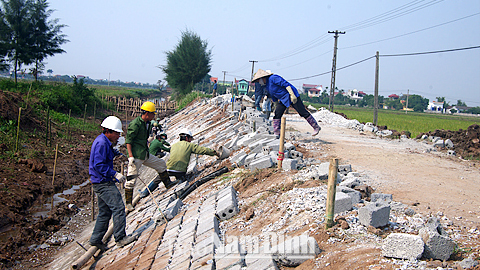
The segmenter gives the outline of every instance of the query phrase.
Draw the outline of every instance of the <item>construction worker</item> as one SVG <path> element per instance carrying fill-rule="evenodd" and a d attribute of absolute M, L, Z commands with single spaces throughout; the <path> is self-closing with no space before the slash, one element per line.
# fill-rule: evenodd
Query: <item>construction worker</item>
<path fill-rule="evenodd" d="M 321 129 L 314 117 L 307 111 L 296 88 L 291 84 L 280 76 L 272 73 L 272 72 L 259 69 L 255 74 L 252 80 L 252 83 L 258 81 L 259 84 L 266 87 L 269 95 L 276 104 L 273 120 L 274 135 L 280 136 L 280 129 L 281 119 L 286 109 L 291 106 L 296 110 L 298 114 L 307 120 L 314 130 L 312 135 L 316 136 Z"/>
<path fill-rule="evenodd" d="M 113 115 L 105 118 L 101 125 L 103 132 L 94 141 L 92 145 L 89 163 L 89 173 L 94 192 L 97 194 L 99 211 L 93 232 L 89 241 L 91 245 L 96 247 L 103 251 L 106 247 L 102 240 L 108 228 L 110 219 L 113 214 L 113 233 L 117 246 L 122 247 L 136 240 L 138 237 L 131 236 L 127 236 L 125 231 L 126 223 L 126 219 L 125 208 L 121 194 L 117 188 L 114 182 L 122 182 L 126 179 L 123 175 L 113 169 L 113 160 L 115 156 L 121 154 L 117 151 L 114 151 L 113 147 L 117 142 L 121 132 L 123 132 L 121 120 Z"/>
<path fill-rule="evenodd" d="M 170 180 L 167 172 L 166 171 L 166 164 L 164 160 L 152 155 L 148 151 L 148 141 L 152 128 L 151 120 L 155 117 L 155 107 L 154 103 L 147 101 L 142 104 L 141 108 L 141 115 L 134 119 L 128 126 L 126 138 L 126 145 L 128 152 L 128 167 L 127 180 L 125 183 L 125 198 L 127 210 L 131 211 L 135 210 L 132 204 L 133 191 L 140 167 L 144 165 L 157 171 L 159 175 L 149 184 L 156 187 L 162 182 L 167 189 L 175 185 Z"/>
<path fill-rule="evenodd" d="M 149 149 L 149 153 L 156 156 L 160 158 L 164 157 L 166 155 L 165 152 L 170 152 L 170 147 L 169 149 L 170 144 L 166 141 L 167 137 L 166 133 L 161 133 L 163 134 L 156 135 L 154 140 L 150 143 Z"/>
<path fill-rule="evenodd" d="M 170 149 L 170 156 L 167 162 L 167 169 L 169 176 L 175 176 L 177 181 L 182 182 L 186 180 L 186 174 L 188 165 L 190 161 L 191 154 L 207 155 L 212 156 L 221 156 L 215 150 L 205 147 L 200 146 L 191 142 L 193 139 L 192 133 L 188 130 L 184 129 L 179 133 L 180 140 L 172 145 Z M 146 188 L 141 194 L 141 198 L 148 196 L 149 192 Z M 150 186 L 149 184 L 148 188 L 152 192 L 157 186 Z"/>

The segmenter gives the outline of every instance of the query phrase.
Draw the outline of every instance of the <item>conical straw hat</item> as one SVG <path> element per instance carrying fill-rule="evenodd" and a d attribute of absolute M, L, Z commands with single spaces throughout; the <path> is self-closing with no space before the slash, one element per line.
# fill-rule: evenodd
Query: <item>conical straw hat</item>
<path fill-rule="evenodd" d="M 252 80 L 252 82 L 254 82 L 261 78 L 272 75 L 273 73 L 270 71 L 265 71 L 261 69 L 259 69 L 254 75 L 254 76 Z"/>

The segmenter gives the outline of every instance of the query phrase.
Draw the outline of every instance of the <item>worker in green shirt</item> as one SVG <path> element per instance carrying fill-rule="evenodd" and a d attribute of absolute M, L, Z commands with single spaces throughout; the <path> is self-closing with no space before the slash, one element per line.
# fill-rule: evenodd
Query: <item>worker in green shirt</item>
<path fill-rule="evenodd" d="M 175 182 L 181 181 L 185 181 L 188 165 L 190 161 L 191 154 L 207 155 L 212 156 L 220 156 L 220 153 L 212 149 L 205 147 L 200 146 L 191 142 L 193 139 L 192 133 L 186 129 L 180 132 L 180 140 L 172 145 L 170 149 L 170 156 L 167 162 L 167 170 L 169 176 L 174 176 L 178 180 Z M 149 193 L 147 189 L 141 192 L 141 198 L 146 197 Z M 148 187 L 152 192 L 158 186 L 152 185 L 153 181 Z"/>
<path fill-rule="evenodd" d="M 163 134 L 156 135 L 154 140 L 150 143 L 149 149 L 149 153 L 156 156 L 160 158 L 164 157 L 166 155 L 165 152 L 170 152 L 170 148 L 166 146 L 170 146 L 170 144 L 166 141 L 167 137 L 166 133 L 161 133 Z"/>
<path fill-rule="evenodd" d="M 132 204 L 133 191 L 140 167 L 144 165 L 157 171 L 159 175 L 150 183 L 157 186 L 162 181 L 167 189 L 175 184 L 171 182 L 166 169 L 166 164 L 164 160 L 152 155 L 148 151 L 148 140 L 152 130 L 152 121 L 155 115 L 155 107 L 154 103 L 147 101 L 142 104 L 141 108 L 141 115 L 130 122 L 127 129 L 126 141 L 125 141 L 128 153 L 128 165 L 127 180 L 125 183 L 125 198 L 127 210 L 131 211 L 135 210 Z"/>

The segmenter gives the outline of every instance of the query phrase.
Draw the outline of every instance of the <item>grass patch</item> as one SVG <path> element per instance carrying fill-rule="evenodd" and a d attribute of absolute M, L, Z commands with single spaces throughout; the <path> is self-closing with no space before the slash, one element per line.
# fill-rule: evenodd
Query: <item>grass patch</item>
<path fill-rule="evenodd" d="M 480 124 L 480 117 L 471 116 L 425 113 L 413 112 L 409 112 L 406 114 L 402 111 L 398 111 L 379 109 L 378 112 L 378 126 L 387 126 L 388 129 L 400 131 L 408 131 L 411 133 L 411 137 L 414 138 L 419 134 L 440 129 L 455 131 L 461 129 L 466 130 L 471 125 L 476 124 Z M 356 119 L 360 122 L 373 122 L 373 108 L 364 108 L 341 106 L 335 106 L 334 111 L 345 114 L 350 119 Z M 320 107 L 320 104 L 311 104 L 316 108 Z"/>
<path fill-rule="evenodd" d="M 179 104 L 177 110 L 175 111 L 178 111 L 182 109 L 192 102 L 193 101 L 198 98 L 211 97 L 211 95 L 207 95 L 203 93 L 199 92 L 191 92 L 179 100 Z"/>

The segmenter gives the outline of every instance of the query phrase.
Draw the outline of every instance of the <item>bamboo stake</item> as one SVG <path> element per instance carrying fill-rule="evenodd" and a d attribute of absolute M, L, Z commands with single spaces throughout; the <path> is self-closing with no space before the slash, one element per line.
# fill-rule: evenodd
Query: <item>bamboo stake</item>
<path fill-rule="evenodd" d="M 45 141 L 45 146 L 48 146 L 48 135 L 49 129 L 48 131 L 49 125 L 49 106 L 47 109 L 46 122 L 46 126 Z"/>
<path fill-rule="evenodd" d="M 285 136 L 286 118 L 282 116 L 281 120 L 280 139 L 279 143 L 280 143 L 279 147 L 278 158 L 277 157 L 278 169 L 281 170 L 282 168 L 282 167 L 284 156 L 284 142 Z"/>
<path fill-rule="evenodd" d="M 18 148 L 18 141 L 19 137 L 20 125 L 21 113 L 22 109 L 23 108 L 19 107 L 19 113 L 17 127 L 16 141 L 15 148 L 15 152 L 17 152 Z"/>
<path fill-rule="evenodd" d="M 96 111 L 96 103 L 95 101 L 94 106 L 93 119 L 93 123 L 95 123 Z"/>
<path fill-rule="evenodd" d="M 54 166 L 53 171 L 52 186 L 54 185 L 55 176 L 56 170 L 57 159 L 58 153 L 58 142 L 56 145 L 55 153 Z"/>
<path fill-rule="evenodd" d="M 164 219 L 167 224 L 168 222 L 168 221 L 164 214 L 159 205 L 155 199 L 152 193 L 148 187 L 148 185 L 144 182 L 142 178 L 140 178 L 137 174 L 137 178 L 141 180 L 140 181 L 144 184 L 150 195 L 152 200 L 156 205 L 161 214 Z"/>
<path fill-rule="evenodd" d="M 85 104 L 84 117 L 83 126 L 83 130 L 82 130 L 84 133 L 85 129 L 86 115 L 87 108 L 87 104 Z"/>
<path fill-rule="evenodd" d="M 328 186 L 327 192 L 326 213 L 326 219 L 325 228 L 327 229 L 331 228 L 334 224 L 334 210 L 335 198 L 338 167 L 338 160 L 337 158 L 333 158 L 330 163 L 329 169 Z"/>

